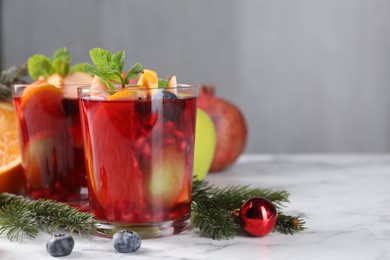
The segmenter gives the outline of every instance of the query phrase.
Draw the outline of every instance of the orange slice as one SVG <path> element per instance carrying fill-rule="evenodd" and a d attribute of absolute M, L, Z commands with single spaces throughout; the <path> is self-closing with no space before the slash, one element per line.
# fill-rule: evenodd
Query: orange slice
<path fill-rule="evenodd" d="M 27 106 L 32 108 L 36 105 L 41 104 L 50 110 L 54 111 L 60 106 L 62 107 L 61 101 L 63 97 L 62 89 L 55 86 L 49 83 L 44 82 L 40 84 L 32 84 L 26 87 L 23 92 L 23 96 L 20 108 L 22 110 Z"/>
<path fill-rule="evenodd" d="M 18 193 L 22 190 L 24 183 L 24 178 L 22 168 L 21 166 L 20 149 L 17 130 L 15 117 L 12 105 L 4 102 L 0 102 L 0 173 L 0 192 L 5 192 Z"/>
<path fill-rule="evenodd" d="M 130 89 L 124 89 L 115 93 L 108 98 L 108 100 L 137 100 L 138 98 L 138 93 L 136 90 Z"/>
<path fill-rule="evenodd" d="M 28 129 L 29 137 L 37 133 L 51 129 L 55 131 L 63 131 L 66 127 L 66 115 L 62 103 L 63 97 L 63 93 L 62 89 L 48 83 L 44 83 L 39 85 L 30 85 L 24 89 L 18 111 L 18 115 L 22 130 L 23 129 Z"/>
<path fill-rule="evenodd" d="M 148 88 L 157 88 L 158 86 L 158 79 L 157 74 L 155 71 L 147 69 L 144 69 L 144 73 L 142 74 L 138 80 L 137 85 L 142 86 Z"/>

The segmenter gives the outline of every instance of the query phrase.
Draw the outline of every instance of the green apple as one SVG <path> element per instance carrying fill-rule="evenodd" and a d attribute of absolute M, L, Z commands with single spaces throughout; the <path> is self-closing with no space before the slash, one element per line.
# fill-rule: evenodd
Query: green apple
<path fill-rule="evenodd" d="M 178 202 L 183 185 L 186 167 L 185 166 L 185 159 L 184 154 L 173 145 L 163 148 L 159 153 L 155 155 L 152 161 L 151 174 L 149 184 L 150 203 L 156 206 L 173 207 Z"/>
<path fill-rule="evenodd" d="M 216 132 L 214 124 L 212 120 L 204 110 L 197 108 L 196 129 L 195 137 L 194 160 L 194 169 L 193 173 L 195 178 L 199 180 L 204 179 L 209 171 L 211 165 L 215 150 L 216 144 Z"/>

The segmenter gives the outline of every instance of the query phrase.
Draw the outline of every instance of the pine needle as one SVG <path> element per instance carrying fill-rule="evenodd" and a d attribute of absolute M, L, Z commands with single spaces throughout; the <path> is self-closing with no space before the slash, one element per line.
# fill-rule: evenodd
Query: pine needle
<path fill-rule="evenodd" d="M 39 230 L 39 226 L 35 214 L 25 207 L 25 204 L 18 201 L 13 201 L 8 204 L 2 207 L 0 211 L 0 234 L 6 232 L 7 238 L 11 241 L 18 240 L 22 239 L 23 235 L 27 235 L 28 237 L 35 238 L 38 234 Z"/>
<path fill-rule="evenodd" d="M 231 239 L 235 237 L 237 233 L 239 227 L 232 217 L 231 212 L 227 211 L 216 206 L 211 203 L 203 202 L 196 203 L 198 202 L 192 202 L 192 224 L 196 227 L 200 229 L 203 234 L 216 240 L 227 239 Z"/>
<path fill-rule="evenodd" d="M 275 226 L 275 231 L 288 235 L 287 234 L 293 235 L 295 233 L 300 232 L 307 228 L 304 227 L 305 222 L 298 216 L 292 216 L 286 215 L 281 212 L 278 212 L 278 217 L 277 222 Z"/>
<path fill-rule="evenodd" d="M 218 240 L 223 239 L 229 239 L 234 237 L 240 228 L 237 218 L 233 216 L 233 212 L 240 209 L 243 203 L 250 198 L 261 197 L 268 199 L 279 209 L 283 208 L 284 203 L 288 202 L 289 193 L 286 191 L 272 191 L 268 189 L 252 188 L 248 186 L 228 186 L 224 188 L 219 188 L 205 181 L 194 180 L 193 185 L 193 201 L 192 205 L 193 219 L 193 225 L 201 231 L 204 235 Z M 292 234 L 304 230 L 304 221 L 298 217 L 284 215 L 282 212 L 279 212 L 277 223 L 274 230 L 284 234 Z"/>
<path fill-rule="evenodd" d="M 41 229 L 51 233 L 57 230 L 62 230 L 72 232 L 94 234 L 97 230 L 96 224 L 97 222 L 92 214 L 78 211 L 77 209 L 71 207 L 66 204 L 44 199 L 33 201 L 26 199 L 21 196 L 17 196 L 12 194 L 4 193 L 0 195 L 0 234 L 7 232 L 7 237 L 10 241 L 21 239 L 25 235 L 32 238 L 36 237 L 38 233 Z"/>

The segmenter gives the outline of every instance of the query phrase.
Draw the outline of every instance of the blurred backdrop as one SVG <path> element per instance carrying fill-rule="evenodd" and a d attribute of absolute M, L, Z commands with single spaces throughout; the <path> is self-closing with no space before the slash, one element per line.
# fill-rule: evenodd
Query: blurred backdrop
<path fill-rule="evenodd" d="M 94 47 L 101 47 L 113 51 L 126 50 L 128 67 L 139 60 L 145 67 L 156 70 L 160 76 L 176 74 L 180 82 L 198 84 L 202 83 L 215 84 L 218 95 L 235 103 L 245 115 L 249 129 L 246 153 L 312 153 L 333 152 L 337 153 L 390 152 L 390 0 L 273 0 L 216 0 L 212 1 L 166 0 L 162 1 L 140 0 L 83 0 L 73 1 L 51 0 L 0 0 L 1 49 L 0 56 L 2 69 L 24 63 L 31 55 L 39 53 L 49 55 L 60 47 L 68 47 L 73 56 L 73 62 L 90 62 L 88 50 Z"/>

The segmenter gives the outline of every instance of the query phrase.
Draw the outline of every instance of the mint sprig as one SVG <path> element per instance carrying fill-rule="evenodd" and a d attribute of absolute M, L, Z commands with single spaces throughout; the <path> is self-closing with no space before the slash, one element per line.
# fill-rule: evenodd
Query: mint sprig
<path fill-rule="evenodd" d="M 28 69 L 29 74 L 32 79 L 37 80 L 41 77 L 43 77 L 46 79 L 51 75 L 57 73 L 62 76 L 65 76 L 74 71 L 81 71 L 79 63 L 74 65 L 75 66 L 70 67 L 71 61 L 71 55 L 68 49 L 64 47 L 59 49 L 55 51 L 51 58 L 41 54 L 37 54 L 30 57 L 27 63 Z"/>
<path fill-rule="evenodd" d="M 95 75 L 101 78 L 110 89 L 115 89 L 114 83 L 119 83 L 124 88 L 129 82 L 129 80 L 136 79 L 142 74 L 144 69 L 140 63 L 134 64 L 128 71 L 124 77 L 123 72 L 125 61 L 125 51 L 119 51 L 115 53 L 99 48 L 94 48 L 89 51 L 91 59 L 94 65 L 88 64 L 84 64 L 82 68 L 83 71 L 89 74 Z"/>

